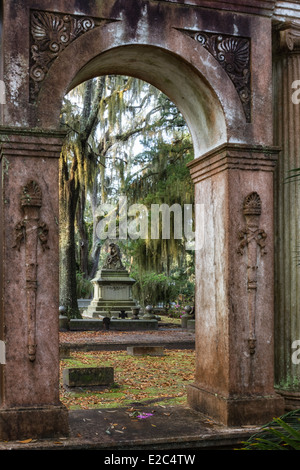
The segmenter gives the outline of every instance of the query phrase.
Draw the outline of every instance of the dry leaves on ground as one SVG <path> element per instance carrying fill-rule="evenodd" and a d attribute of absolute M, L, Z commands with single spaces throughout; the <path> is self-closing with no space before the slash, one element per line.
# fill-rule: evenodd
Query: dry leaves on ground
<path fill-rule="evenodd" d="M 114 367 L 114 384 L 110 387 L 104 387 L 100 390 L 84 389 L 73 391 L 61 386 L 61 400 L 69 409 L 81 408 L 85 409 L 92 408 L 128 406 L 132 403 L 160 402 L 173 400 L 177 402 L 184 401 L 186 393 L 186 385 L 194 380 L 194 365 L 195 355 L 194 350 L 168 350 L 163 357 L 156 357 L 146 356 L 136 357 L 128 355 L 126 351 L 73 352 L 70 359 L 61 360 L 61 369 L 69 367 Z"/>

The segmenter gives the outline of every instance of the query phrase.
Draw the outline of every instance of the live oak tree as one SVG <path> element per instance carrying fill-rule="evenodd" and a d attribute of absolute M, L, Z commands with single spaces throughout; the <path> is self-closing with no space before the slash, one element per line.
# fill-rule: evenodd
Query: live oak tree
<path fill-rule="evenodd" d="M 146 134 L 143 139 L 143 151 L 135 157 L 135 165 L 139 167 L 138 171 L 129 175 L 125 185 L 125 191 L 130 203 L 140 203 L 145 205 L 150 209 L 152 204 L 160 205 L 167 204 L 170 208 L 173 204 L 177 204 L 183 209 L 184 205 L 188 204 L 193 207 L 194 197 L 194 190 L 187 165 L 193 158 L 193 148 L 190 134 L 182 116 L 174 105 L 165 95 L 161 95 L 158 100 L 161 108 L 159 118 L 153 124 L 154 134 Z M 194 252 L 186 249 L 186 241 L 183 230 L 182 238 L 176 239 L 174 235 L 174 221 L 171 211 L 170 239 L 164 239 L 161 235 L 162 226 L 160 223 L 160 236 L 156 239 L 152 239 L 150 235 L 150 219 L 148 224 L 149 230 L 148 238 L 127 243 L 127 249 L 133 261 L 132 274 L 137 281 L 134 287 L 134 292 L 142 302 L 151 303 L 164 300 L 165 302 L 181 290 L 188 295 L 193 295 Z M 152 213 L 149 209 L 149 219 Z"/>
<path fill-rule="evenodd" d="M 86 82 L 78 87 L 65 98 L 61 116 L 61 123 L 68 131 L 61 154 L 60 163 L 60 304 L 66 308 L 66 313 L 69 318 L 79 316 L 76 275 L 79 271 L 84 277 L 89 277 L 89 237 L 85 218 L 87 198 L 89 194 L 93 220 L 92 264 L 91 271 L 92 276 L 98 263 L 100 241 L 97 240 L 95 227 L 97 223 L 96 209 L 99 203 L 104 202 L 118 189 L 114 187 L 114 182 L 118 181 L 117 187 L 123 187 L 125 175 L 124 169 L 127 164 L 126 144 L 129 149 L 133 136 L 144 133 L 151 124 L 152 116 L 158 111 L 150 105 L 157 91 L 145 83 L 130 77 L 114 76 L 104 76 Z M 79 256 L 77 256 L 76 238 L 79 239 Z"/>

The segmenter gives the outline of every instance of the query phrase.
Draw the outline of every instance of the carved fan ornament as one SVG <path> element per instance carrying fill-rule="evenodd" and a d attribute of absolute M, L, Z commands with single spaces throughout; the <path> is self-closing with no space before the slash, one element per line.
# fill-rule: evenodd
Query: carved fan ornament
<path fill-rule="evenodd" d="M 206 32 L 197 32 L 181 30 L 197 41 L 208 50 L 223 68 L 232 81 L 239 95 L 245 114 L 247 122 L 251 122 L 251 90 L 250 53 L 251 45 L 250 40 L 251 39 Z"/>
<path fill-rule="evenodd" d="M 244 215 L 261 215 L 261 200 L 259 196 L 256 192 L 253 192 L 246 197 L 244 201 L 243 208 Z"/>
<path fill-rule="evenodd" d="M 239 232 L 239 237 L 241 240 L 238 250 L 238 253 L 242 255 L 246 246 L 253 241 L 260 247 L 261 253 L 262 255 L 266 254 L 265 245 L 265 241 L 267 236 L 264 230 L 259 228 L 259 218 L 261 214 L 261 200 L 259 195 L 255 191 L 246 197 L 244 201 L 243 208 L 243 212 L 245 216 L 247 225 L 245 229 Z"/>
<path fill-rule="evenodd" d="M 30 84 L 30 97 L 31 101 L 35 100 L 39 91 L 41 82 L 44 80 L 52 64 L 62 51 L 77 38 L 83 34 L 93 29 L 106 21 L 101 19 L 97 20 L 87 17 L 79 17 L 75 15 L 67 15 L 59 13 L 55 13 L 44 11 L 31 11 L 31 24 L 30 28 L 31 36 Z"/>

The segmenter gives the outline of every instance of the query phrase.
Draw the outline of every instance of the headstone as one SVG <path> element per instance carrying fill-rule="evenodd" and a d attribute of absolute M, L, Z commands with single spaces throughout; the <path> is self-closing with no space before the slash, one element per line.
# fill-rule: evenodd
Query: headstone
<path fill-rule="evenodd" d="M 189 319 L 187 322 L 187 329 L 190 330 L 195 331 L 195 319 Z"/>
<path fill-rule="evenodd" d="M 87 367 L 85 368 L 67 368 L 63 370 L 63 382 L 65 386 L 72 387 L 99 386 L 104 385 L 109 385 L 113 384 L 114 380 L 114 371 L 113 367 Z"/>
<path fill-rule="evenodd" d="M 195 319 L 194 318 L 194 308 L 190 306 L 186 306 L 184 310 L 185 310 L 185 312 L 181 317 L 181 324 L 182 328 L 187 328 L 187 327 L 189 320 Z"/>
<path fill-rule="evenodd" d="M 71 357 L 71 353 L 70 348 L 69 346 L 61 345 L 60 344 L 59 351 L 59 358 L 62 359 L 66 359 Z"/>
<path fill-rule="evenodd" d="M 127 347 L 127 352 L 129 355 L 136 356 L 142 356 L 146 355 L 153 356 L 163 356 L 164 354 L 164 346 L 154 346 L 148 345 L 146 346 L 133 346 Z"/>

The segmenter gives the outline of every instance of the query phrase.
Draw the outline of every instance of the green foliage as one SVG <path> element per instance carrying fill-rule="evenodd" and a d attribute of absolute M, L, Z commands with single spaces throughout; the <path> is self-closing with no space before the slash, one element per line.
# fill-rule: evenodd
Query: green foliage
<path fill-rule="evenodd" d="M 77 298 L 87 299 L 91 298 L 91 297 L 93 293 L 93 286 L 90 280 L 86 279 L 82 273 L 78 271 L 76 273 L 76 282 L 77 294 Z"/>
<path fill-rule="evenodd" d="M 275 418 L 272 422 L 264 426 L 261 431 L 253 436 L 247 441 L 243 443 L 244 447 L 241 450 L 300 450 L 300 410 L 292 411 L 279 418 Z"/>
<path fill-rule="evenodd" d="M 137 156 L 137 164 L 143 163 L 143 167 L 135 174 L 128 176 L 124 188 L 130 204 L 136 203 L 145 205 L 148 209 L 149 219 L 149 230 L 148 239 L 136 241 L 133 259 L 146 271 L 166 272 L 170 274 L 174 266 L 185 264 L 186 251 L 184 233 L 181 239 L 174 239 L 174 217 L 171 211 L 170 228 L 171 228 L 170 239 L 166 240 L 161 236 L 162 224 L 160 224 L 160 235 L 158 239 L 151 239 L 150 229 L 151 209 L 151 204 L 166 204 L 170 207 L 174 204 L 178 204 L 182 209 L 182 217 L 184 204 L 192 204 L 194 199 L 194 189 L 186 163 L 193 159 L 192 147 L 190 137 L 185 131 L 181 136 L 174 134 L 176 141 L 168 142 L 163 139 L 153 139 L 145 151 Z"/>
<path fill-rule="evenodd" d="M 173 309 L 170 309 L 170 314 L 176 317 L 180 316 L 184 307 L 188 304 L 193 305 L 194 301 L 194 285 L 193 278 L 185 274 L 178 275 L 178 272 L 172 274 L 168 276 L 166 273 L 158 273 L 154 271 L 135 270 L 131 269 L 131 275 L 136 281 L 133 287 L 133 294 L 134 298 L 138 299 L 141 305 L 144 306 L 150 304 L 154 306 L 160 303 L 166 306 L 173 302 L 178 303 L 178 299 L 182 299 L 182 307 Z"/>
<path fill-rule="evenodd" d="M 133 287 L 133 297 L 138 298 L 142 306 L 150 304 L 154 306 L 161 302 L 165 303 L 169 301 L 176 296 L 177 290 L 176 284 L 172 278 L 168 276 L 163 273 L 158 273 L 152 271 L 148 272 L 131 272 L 132 277 L 137 281 Z"/>

